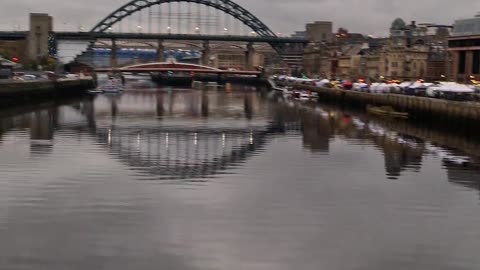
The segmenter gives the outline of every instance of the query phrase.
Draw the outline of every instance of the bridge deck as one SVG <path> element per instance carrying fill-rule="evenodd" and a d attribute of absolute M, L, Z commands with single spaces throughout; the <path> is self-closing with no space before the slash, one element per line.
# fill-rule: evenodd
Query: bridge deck
<path fill-rule="evenodd" d="M 238 75 L 246 75 L 257 76 L 261 75 L 261 71 L 249 71 L 227 70 L 223 70 L 201 69 L 195 69 L 173 68 L 121 68 L 117 69 L 107 68 L 97 68 L 94 72 L 123 72 L 138 73 L 161 72 L 193 72 L 199 74 L 215 74 Z"/>
<path fill-rule="evenodd" d="M 55 36 L 57 40 L 86 40 L 109 39 L 127 39 L 150 40 L 191 40 L 214 41 L 252 42 L 265 43 L 299 43 L 304 44 L 309 43 L 307 39 L 300 38 L 278 37 L 247 36 L 223 35 L 174 34 L 164 34 L 142 33 L 126 33 L 104 32 L 52 32 Z"/>

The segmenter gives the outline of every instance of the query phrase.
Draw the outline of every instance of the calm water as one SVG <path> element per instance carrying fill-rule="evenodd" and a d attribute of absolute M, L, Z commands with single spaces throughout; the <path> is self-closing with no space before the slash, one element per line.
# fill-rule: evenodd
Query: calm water
<path fill-rule="evenodd" d="M 369 118 L 361 113 L 341 111 L 335 107 L 302 105 L 269 99 L 253 89 L 237 87 L 233 91 L 205 92 L 176 89 L 126 91 L 122 96 L 99 96 L 93 100 L 84 99 L 56 106 L 0 112 L 0 269 L 177 269 L 284 270 L 460 269 L 480 269 L 480 229 L 480 165 L 474 153 L 479 153 L 480 145 L 474 140 L 404 122 Z"/>

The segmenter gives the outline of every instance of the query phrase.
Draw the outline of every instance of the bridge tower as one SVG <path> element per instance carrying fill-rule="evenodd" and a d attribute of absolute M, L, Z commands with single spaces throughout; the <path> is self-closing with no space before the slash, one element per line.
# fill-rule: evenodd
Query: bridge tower
<path fill-rule="evenodd" d="M 116 39 L 112 39 L 111 42 L 111 48 L 110 61 L 110 65 L 112 69 L 116 69 L 118 67 L 117 54 L 118 52 L 117 43 Z"/>
<path fill-rule="evenodd" d="M 164 44 L 162 39 L 160 39 L 156 42 L 158 42 L 157 47 L 157 58 L 158 62 L 165 62 L 165 58 L 164 53 L 165 49 Z"/>
<path fill-rule="evenodd" d="M 247 44 L 247 48 L 245 56 L 245 70 L 252 70 L 254 66 L 255 49 L 254 49 L 252 41 Z"/>
<path fill-rule="evenodd" d="M 208 66 L 209 62 L 210 62 L 211 50 L 209 41 L 204 41 L 203 43 L 203 47 L 201 59 L 201 64 L 207 66 Z"/>
<path fill-rule="evenodd" d="M 52 30 L 53 32 L 53 21 L 52 17 L 47 14 L 39 13 L 30 13 L 30 29 L 27 40 L 28 40 L 28 51 L 27 55 L 30 60 L 39 60 L 40 58 L 49 57 L 49 35 Z"/>

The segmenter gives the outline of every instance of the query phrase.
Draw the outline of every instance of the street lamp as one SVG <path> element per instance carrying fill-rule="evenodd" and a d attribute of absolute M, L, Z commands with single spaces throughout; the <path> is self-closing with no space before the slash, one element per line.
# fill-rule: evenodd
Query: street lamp
<path fill-rule="evenodd" d="M 225 36 L 228 32 L 228 28 L 224 27 L 226 28 L 223 29 L 224 31 Z"/>
<path fill-rule="evenodd" d="M 142 31 L 142 27 L 143 26 L 139 25 L 137 27 L 138 32 L 141 33 Z"/>
<path fill-rule="evenodd" d="M 196 34 L 199 34 L 200 32 L 200 28 L 197 26 L 196 28 L 195 26 L 195 30 Z"/>
<path fill-rule="evenodd" d="M 170 35 L 171 31 L 171 27 L 169 26 L 167 26 L 167 31 Z"/>

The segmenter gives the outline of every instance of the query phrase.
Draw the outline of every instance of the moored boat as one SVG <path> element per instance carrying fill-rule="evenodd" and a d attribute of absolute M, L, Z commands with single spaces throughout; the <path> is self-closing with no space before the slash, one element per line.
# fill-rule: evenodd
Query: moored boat
<path fill-rule="evenodd" d="M 388 106 L 380 106 L 378 107 L 370 105 L 367 105 L 367 112 L 371 114 L 393 117 L 398 118 L 408 118 L 409 114 L 405 112 L 399 112 L 395 111 L 392 107 Z"/>

